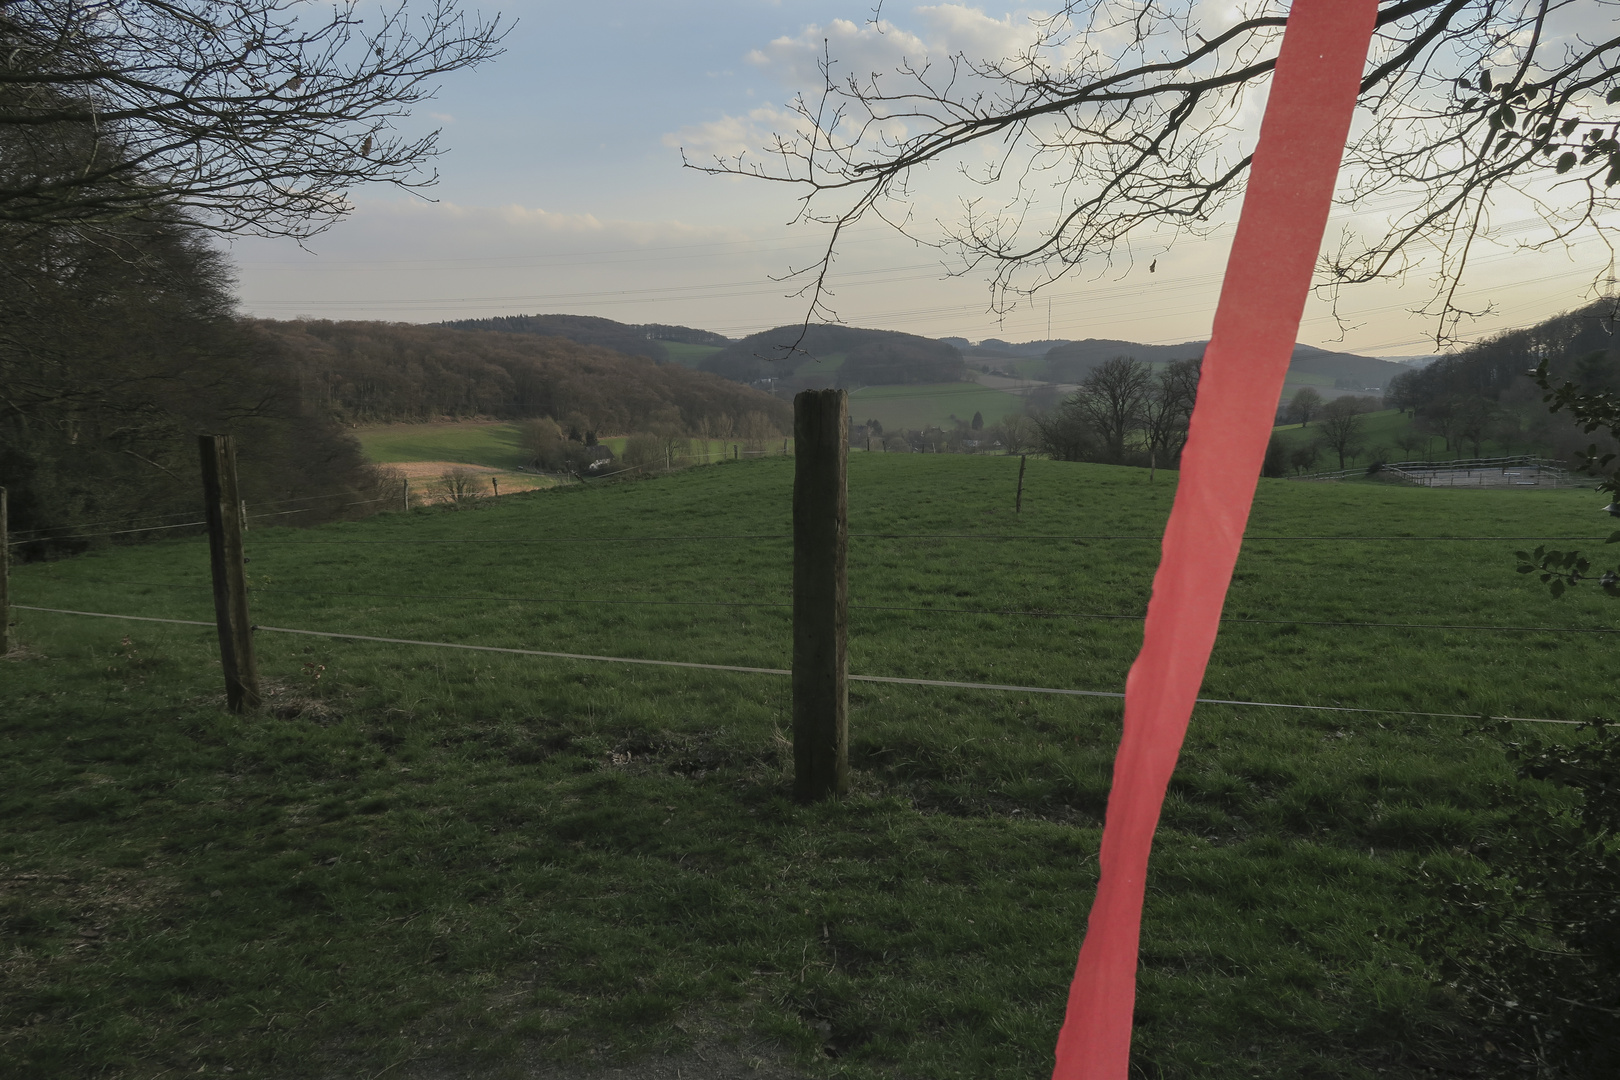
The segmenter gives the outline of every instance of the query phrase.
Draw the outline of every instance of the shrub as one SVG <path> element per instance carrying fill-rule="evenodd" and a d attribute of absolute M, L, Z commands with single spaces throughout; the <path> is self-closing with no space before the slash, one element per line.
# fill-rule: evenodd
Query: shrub
<path fill-rule="evenodd" d="M 1544 1077 L 1596 1078 L 1620 1075 L 1620 814 L 1620 729 L 1599 720 L 1588 726 L 1589 736 L 1570 744 L 1533 738 L 1516 741 L 1509 722 L 1496 729 L 1520 781 L 1501 794 L 1511 814 L 1506 828 L 1478 850 L 1474 873 L 1430 874 L 1429 881 L 1437 909 L 1417 923 L 1417 944 L 1439 967 L 1481 1025 L 1492 1031 Z"/>
<path fill-rule="evenodd" d="M 664 443 L 658 436 L 647 434 L 636 434 L 629 437 L 620 458 L 623 469 L 630 469 L 640 467 L 661 467 L 664 462 Z"/>

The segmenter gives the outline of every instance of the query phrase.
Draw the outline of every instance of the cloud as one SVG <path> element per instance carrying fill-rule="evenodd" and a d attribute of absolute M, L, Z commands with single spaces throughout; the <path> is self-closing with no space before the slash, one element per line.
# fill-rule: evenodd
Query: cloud
<path fill-rule="evenodd" d="M 1037 30 L 1032 20 L 1043 13 L 1021 10 L 996 18 L 986 15 L 982 9 L 959 4 L 917 6 L 909 12 L 914 29 L 906 29 L 889 20 L 859 23 L 844 19 L 808 26 L 797 35 L 780 37 L 749 54 L 748 60 L 757 67 L 771 72 L 791 91 L 811 91 L 822 83 L 821 63 L 830 56 L 833 78 L 889 76 L 903 64 L 917 69 L 961 55 L 972 61 L 993 61 L 1016 56 L 1036 40 Z"/>
<path fill-rule="evenodd" d="M 790 132 L 794 130 L 796 117 L 788 110 L 774 106 L 762 106 L 742 115 L 724 115 L 717 119 L 686 127 L 662 137 L 664 146 L 682 149 L 697 158 L 733 158 L 741 154 L 756 152 L 767 143 L 773 132 Z"/>
<path fill-rule="evenodd" d="M 915 6 L 908 14 L 909 29 L 889 20 L 858 22 L 846 19 L 808 25 L 796 35 L 781 36 L 747 54 L 747 63 L 777 79 L 789 96 L 801 94 L 810 101 L 823 84 L 822 64 L 830 59 L 833 79 L 855 78 L 862 82 L 877 78 L 896 89 L 906 77 L 895 74 L 902 67 L 916 70 L 943 65 L 959 55 L 973 63 L 1016 57 L 1036 40 L 1039 12 L 1022 9 L 997 18 L 986 15 L 982 9 L 961 4 Z M 775 133 L 793 133 L 799 119 L 786 108 L 765 107 L 685 127 L 662 137 L 665 145 L 705 155 L 731 157 L 767 146 Z M 897 122 L 885 125 L 885 135 L 903 138 L 906 127 Z"/>

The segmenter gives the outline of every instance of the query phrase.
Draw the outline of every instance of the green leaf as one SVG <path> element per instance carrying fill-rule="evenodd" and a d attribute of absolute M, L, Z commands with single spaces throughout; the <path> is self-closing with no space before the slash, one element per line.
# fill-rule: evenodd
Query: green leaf
<path fill-rule="evenodd" d="M 1559 156 L 1555 167 L 1557 173 L 1562 174 L 1571 170 L 1577 164 L 1577 155 L 1572 152 L 1565 152 Z"/>
<path fill-rule="evenodd" d="M 1483 70 L 1479 75 L 1478 85 L 1481 90 L 1487 93 L 1491 91 L 1491 78 L 1489 70 Z"/>
<path fill-rule="evenodd" d="M 1551 594 L 1554 598 L 1560 597 L 1567 588 L 1562 580 L 1555 580 L 1549 587 Z"/>
<path fill-rule="evenodd" d="M 1605 100 L 1607 104 L 1614 104 L 1620 101 L 1620 85 L 1609 89 L 1606 95 Z"/>
<path fill-rule="evenodd" d="M 1613 543 L 1620 542 L 1620 531 L 1616 531 L 1609 536 L 1605 541 L 1605 543 Z"/>
<path fill-rule="evenodd" d="M 1456 80 L 1457 85 L 1462 88 L 1472 90 L 1473 88 L 1473 83 L 1466 77 L 1461 77 Z"/>

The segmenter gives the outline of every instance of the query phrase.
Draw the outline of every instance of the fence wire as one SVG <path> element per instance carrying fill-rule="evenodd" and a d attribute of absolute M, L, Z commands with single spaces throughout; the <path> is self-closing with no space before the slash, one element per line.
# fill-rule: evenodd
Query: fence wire
<path fill-rule="evenodd" d="M 623 657 L 354 634 L 350 633 L 254 625 L 253 631 L 367 642 L 582 661 L 781 676 L 792 676 L 790 669 Z M 1197 698 L 1197 704 L 1357 714 L 1488 721 L 1496 720 L 1559 725 L 1581 725 L 1581 721 L 1458 713 L 1252 701 L 1227 699 Z M 851 682 L 904 685 L 1091 698 L 1125 699 L 1123 692 L 968 682 L 963 681 L 851 674 L 846 677 Z M 214 627 L 212 622 L 149 617 L 21 605 L 12 605 L 16 609 L 59 614 L 193 626 Z"/>

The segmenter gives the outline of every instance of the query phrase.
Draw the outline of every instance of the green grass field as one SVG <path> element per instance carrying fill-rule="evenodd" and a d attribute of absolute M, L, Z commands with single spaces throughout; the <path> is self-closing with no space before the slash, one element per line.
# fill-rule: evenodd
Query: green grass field
<path fill-rule="evenodd" d="M 1120 710 L 1116 701 L 868 683 L 851 688 L 851 796 L 806 808 L 790 802 L 786 678 L 500 655 L 259 631 L 268 709 L 249 718 L 224 713 L 213 628 L 16 611 L 23 650 L 3 661 L 0 861 L 0 1075 L 56 1077 L 469 1075 L 521 1062 L 608 1062 L 730 1036 L 769 1046 L 817 1077 L 1045 1077 L 1091 893 Z M 1424 1077 L 1493 1066 L 1401 936 L 1426 903 L 1419 876 L 1457 864 L 1504 824 L 1497 787 L 1510 775 L 1499 751 L 1463 720 L 1200 705 L 1166 806 L 1148 888 L 1134 1057 L 1141 1076 L 1169 1079 Z M 255 622 L 262 626 L 746 666 L 788 665 L 792 461 L 769 459 L 300 530 L 254 529 L 248 536 Z M 1518 540 L 1426 541 L 1422 536 L 1603 536 L 1589 492 L 1451 491 L 1263 481 L 1204 694 L 1253 701 L 1581 719 L 1612 703 L 1611 636 L 1501 627 L 1611 628 L 1615 608 L 1595 590 L 1554 599 L 1512 570 Z M 1017 462 L 992 456 L 851 455 L 852 672 L 1117 691 L 1135 651 L 1174 474 L 1029 460 L 1023 515 L 1011 513 Z M 14 568 L 14 604 L 209 621 L 207 546 L 191 538 Z"/>
<path fill-rule="evenodd" d="M 1381 454 L 1386 461 L 1423 460 L 1443 461 L 1475 457 L 1474 448 L 1455 438 L 1449 451 L 1439 436 L 1430 437 L 1427 449 L 1409 450 L 1398 445 L 1400 438 L 1411 430 L 1413 419 L 1399 410 L 1387 409 L 1366 414 L 1363 419 L 1365 426 L 1360 450 L 1353 458 L 1347 457 L 1346 468 L 1372 460 L 1374 454 Z M 1320 429 L 1314 422 L 1310 425 L 1288 424 L 1273 429 L 1289 448 L 1318 439 Z M 1481 457 L 1542 453 L 1546 452 L 1522 441 L 1506 445 L 1486 440 L 1481 447 Z M 1322 470 L 1339 469 L 1337 455 L 1325 447 L 1315 468 Z"/>
<path fill-rule="evenodd" d="M 1005 415 L 1023 413 L 1023 399 L 1017 395 L 967 382 L 954 383 L 865 387 L 849 394 L 849 409 L 852 424 L 877 418 L 886 431 L 932 427 L 953 428 L 957 419 L 969 422 L 976 411 L 982 413 L 986 425 L 995 424 Z"/>
<path fill-rule="evenodd" d="M 358 429 L 354 432 L 369 460 L 382 463 L 395 463 L 429 461 L 447 461 L 515 470 L 529 460 L 519 447 L 519 431 L 515 424 L 480 421 L 383 425 Z"/>
<path fill-rule="evenodd" d="M 665 341 L 664 344 L 672 361 L 690 367 L 697 367 L 703 359 L 721 350 L 721 346 L 695 344 L 669 341 Z"/>

